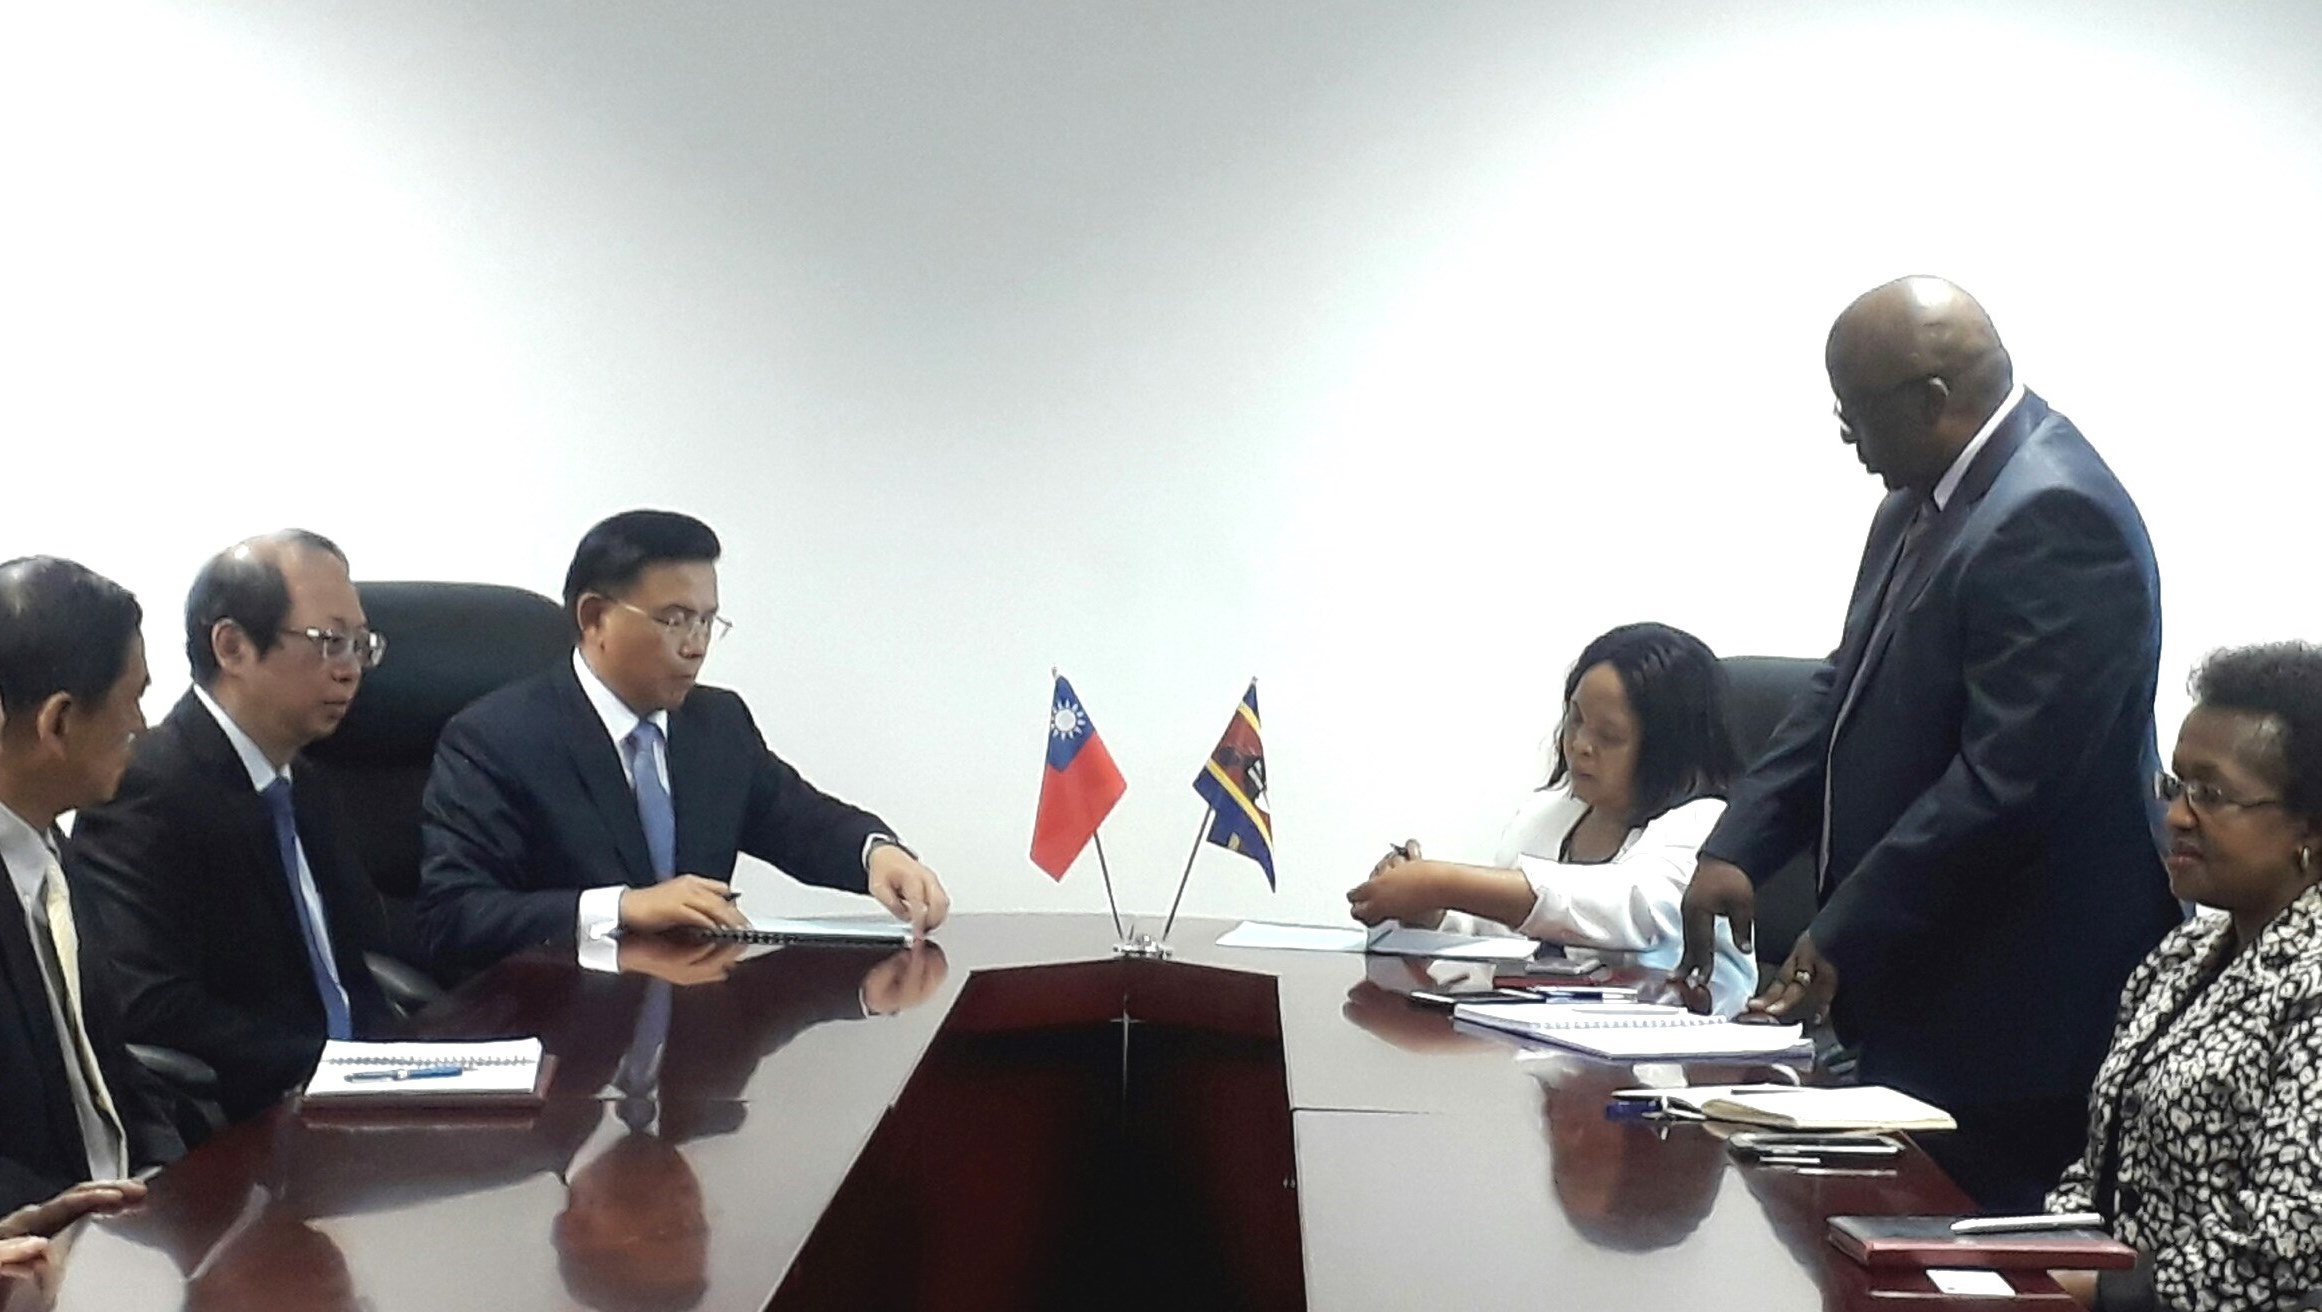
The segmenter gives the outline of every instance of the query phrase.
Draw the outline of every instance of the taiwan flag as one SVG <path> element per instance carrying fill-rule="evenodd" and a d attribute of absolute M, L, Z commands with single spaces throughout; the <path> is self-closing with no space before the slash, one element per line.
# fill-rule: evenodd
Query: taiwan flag
<path fill-rule="evenodd" d="M 1125 781 L 1069 683 L 1061 676 L 1056 678 L 1049 725 L 1047 754 L 1031 851 L 1031 861 L 1059 881 L 1125 792 Z"/>
<path fill-rule="evenodd" d="M 1253 680 L 1207 764 L 1194 781 L 1194 788 L 1209 804 L 1213 813 L 1205 840 L 1251 858 L 1261 866 L 1271 889 L 1275 884 L 1270 817 L 1267 810 L 1266 775 L 1255 679 Z"/>

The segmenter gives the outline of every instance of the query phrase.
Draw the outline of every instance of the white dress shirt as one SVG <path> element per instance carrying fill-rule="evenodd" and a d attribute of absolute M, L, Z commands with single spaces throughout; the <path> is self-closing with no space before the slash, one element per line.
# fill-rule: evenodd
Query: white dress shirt
<path fill-rule="evenodd" d="M 2026 390 L 2020 382 L 2013 385 L 2008 395 L 1956 457 L 1930 494 L 1938 512 L 1945 509 L 1970 465 L 1996 430 L 2022 401 Z"/>
<path fill-rule="evenodd" d="M 4 862 L 41 964 L 52 1026 L 58 1039 L 91 1179 L 121 1179 L 130 1175 L 127 1147 L 98 1109 L 73 1040 L 73 1028 L 65 1013 L 65 1000 L 55 995 L 59 966 L 44 949 L 48 923 L 42 897 L 43 883 L 53 865 L 61 875 L 61 862 L 46 838 L 6 806 L 0 806 L 0 862 Z"/>
<path fill-rule="evenodd" d="M 667 766 L 668 713 L 660 710 L 648 716 L 639 716 L 594 673 L 576 646 L 571 658 L 583 693 L 603 723 L 630 787 L 634 789 L 635 779 L 625 742 L 641 722 L 651 721 L 660 732 L 653 743 L 654 763 L 674 808 L 674 791 Z M 576 935 L 581 964 L 594 969 L 611 970 L 617 966 L 617 946 L 611 941 L 620 924 L 620 898 L 628 886 L 609 885 L 583 890 L 578 898 Z"/>
<path fill-rule="evenodd" d="M 329 975 L 330 986 L 337 991 L 349 1016 L 352 1012 L 331 945 L 329 926 L 312 870 L 294 824 L 293 828 L 296 869 L 292 872 L 301 912 L 321 949 L 320 956 Z M 216 720 L 243 765 L 254 790 L 262 794 L 277 778 L 291 779 L 291 769 L 276 770 L 263 751 L 206 690 L 197 684 L 192 690 L 201 704 Z"/>

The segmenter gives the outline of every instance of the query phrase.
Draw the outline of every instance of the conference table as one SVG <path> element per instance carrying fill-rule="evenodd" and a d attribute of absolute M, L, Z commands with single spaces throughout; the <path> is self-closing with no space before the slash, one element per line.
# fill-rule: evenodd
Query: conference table
<path fill-rule="evenodd" d="M 544 951 L 503 961 L 418 1019 L 430 1038 L 539 1034 L 556 1062 L 546 1104 L 532 1111 L 328 1113 L 287 1104 L 220 1134 L 159 1176 L 141 1209 L 81 1223 L 46 1289 L 15 1283 L 6 1306 L 113 1312 L 628 1308 L 1241 1308 L 1932 1309 L 1994 1304 L 1940 1293 L 1922 1271 L 1868 1271 L 1823 1242 L 1830 1214 L 1970 1211 L 1969 1202 L 1915 1146 L 1893 1169 L 1860 1173 L 1741 1165 L 1707 1127 L 1608 1116 L 1605 1095 L 1638 1073 L 1470 1031 L 1402 996 L 1432 968 L 1410 959 L 1217 947 L 1226 923 L 1181 920 L 1167 961 L 1119 956 L 1108 917 L 969 913 L 947 922 L 917 959 L 877 949 L 795 945 L 702 963 L 673 946 L 653 973 L 588 971 Z M 2010 1273 L 2018 1302 L 2073 1307 L 2044 1276 Z M 660 1026 L 642 1088 L 637 1037 L 647 1016 Z M 1690 1069 L 1695 1080 L 1747 1078 L 1752 1068 Z"/>

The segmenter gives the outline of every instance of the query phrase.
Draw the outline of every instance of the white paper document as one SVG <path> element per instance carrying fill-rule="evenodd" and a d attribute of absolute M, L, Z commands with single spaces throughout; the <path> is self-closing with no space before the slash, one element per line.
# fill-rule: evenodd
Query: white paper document
<path fill-rule="evenodd" d="M 2016 1292 L 2005 1276 L 1999 1271 L 1955 1268 L 1927 1268 L 1925 1274 L 1938 1291 L 1951 1296 L 2013 1298 Z"/>

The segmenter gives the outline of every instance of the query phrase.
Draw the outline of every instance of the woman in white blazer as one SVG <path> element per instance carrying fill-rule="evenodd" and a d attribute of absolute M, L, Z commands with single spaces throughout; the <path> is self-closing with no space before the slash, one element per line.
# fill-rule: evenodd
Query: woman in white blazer
<path fill-rule="evenodd" d="M 1665 624 L 1636 623 L 1615 628 L 1589 643 L 1568 672 L 1554 765 L 1545 785 L 1529 795 L 1505 830 L 1490 866 L 1468 865 L 1425 858 L 1416 840 L 1397 845 L 1348 896 L 1354 918 L 1371 925 L 1386 920 L 1464 932 L 1502 932 L 1503 926 L 1545 941 L 1641 953 L 1647 966 L 1673 967 L 1683 939 L 1679 908 L 1700 846 L 1724 810 L 1723 792 L 1740 769 L 1726 723 L 1724 674 L 1712 651 L 1696 637 Z M 1720 923 L 1717 996 L 1747 996 L 1756 979 L 1756 966 Z"/>

